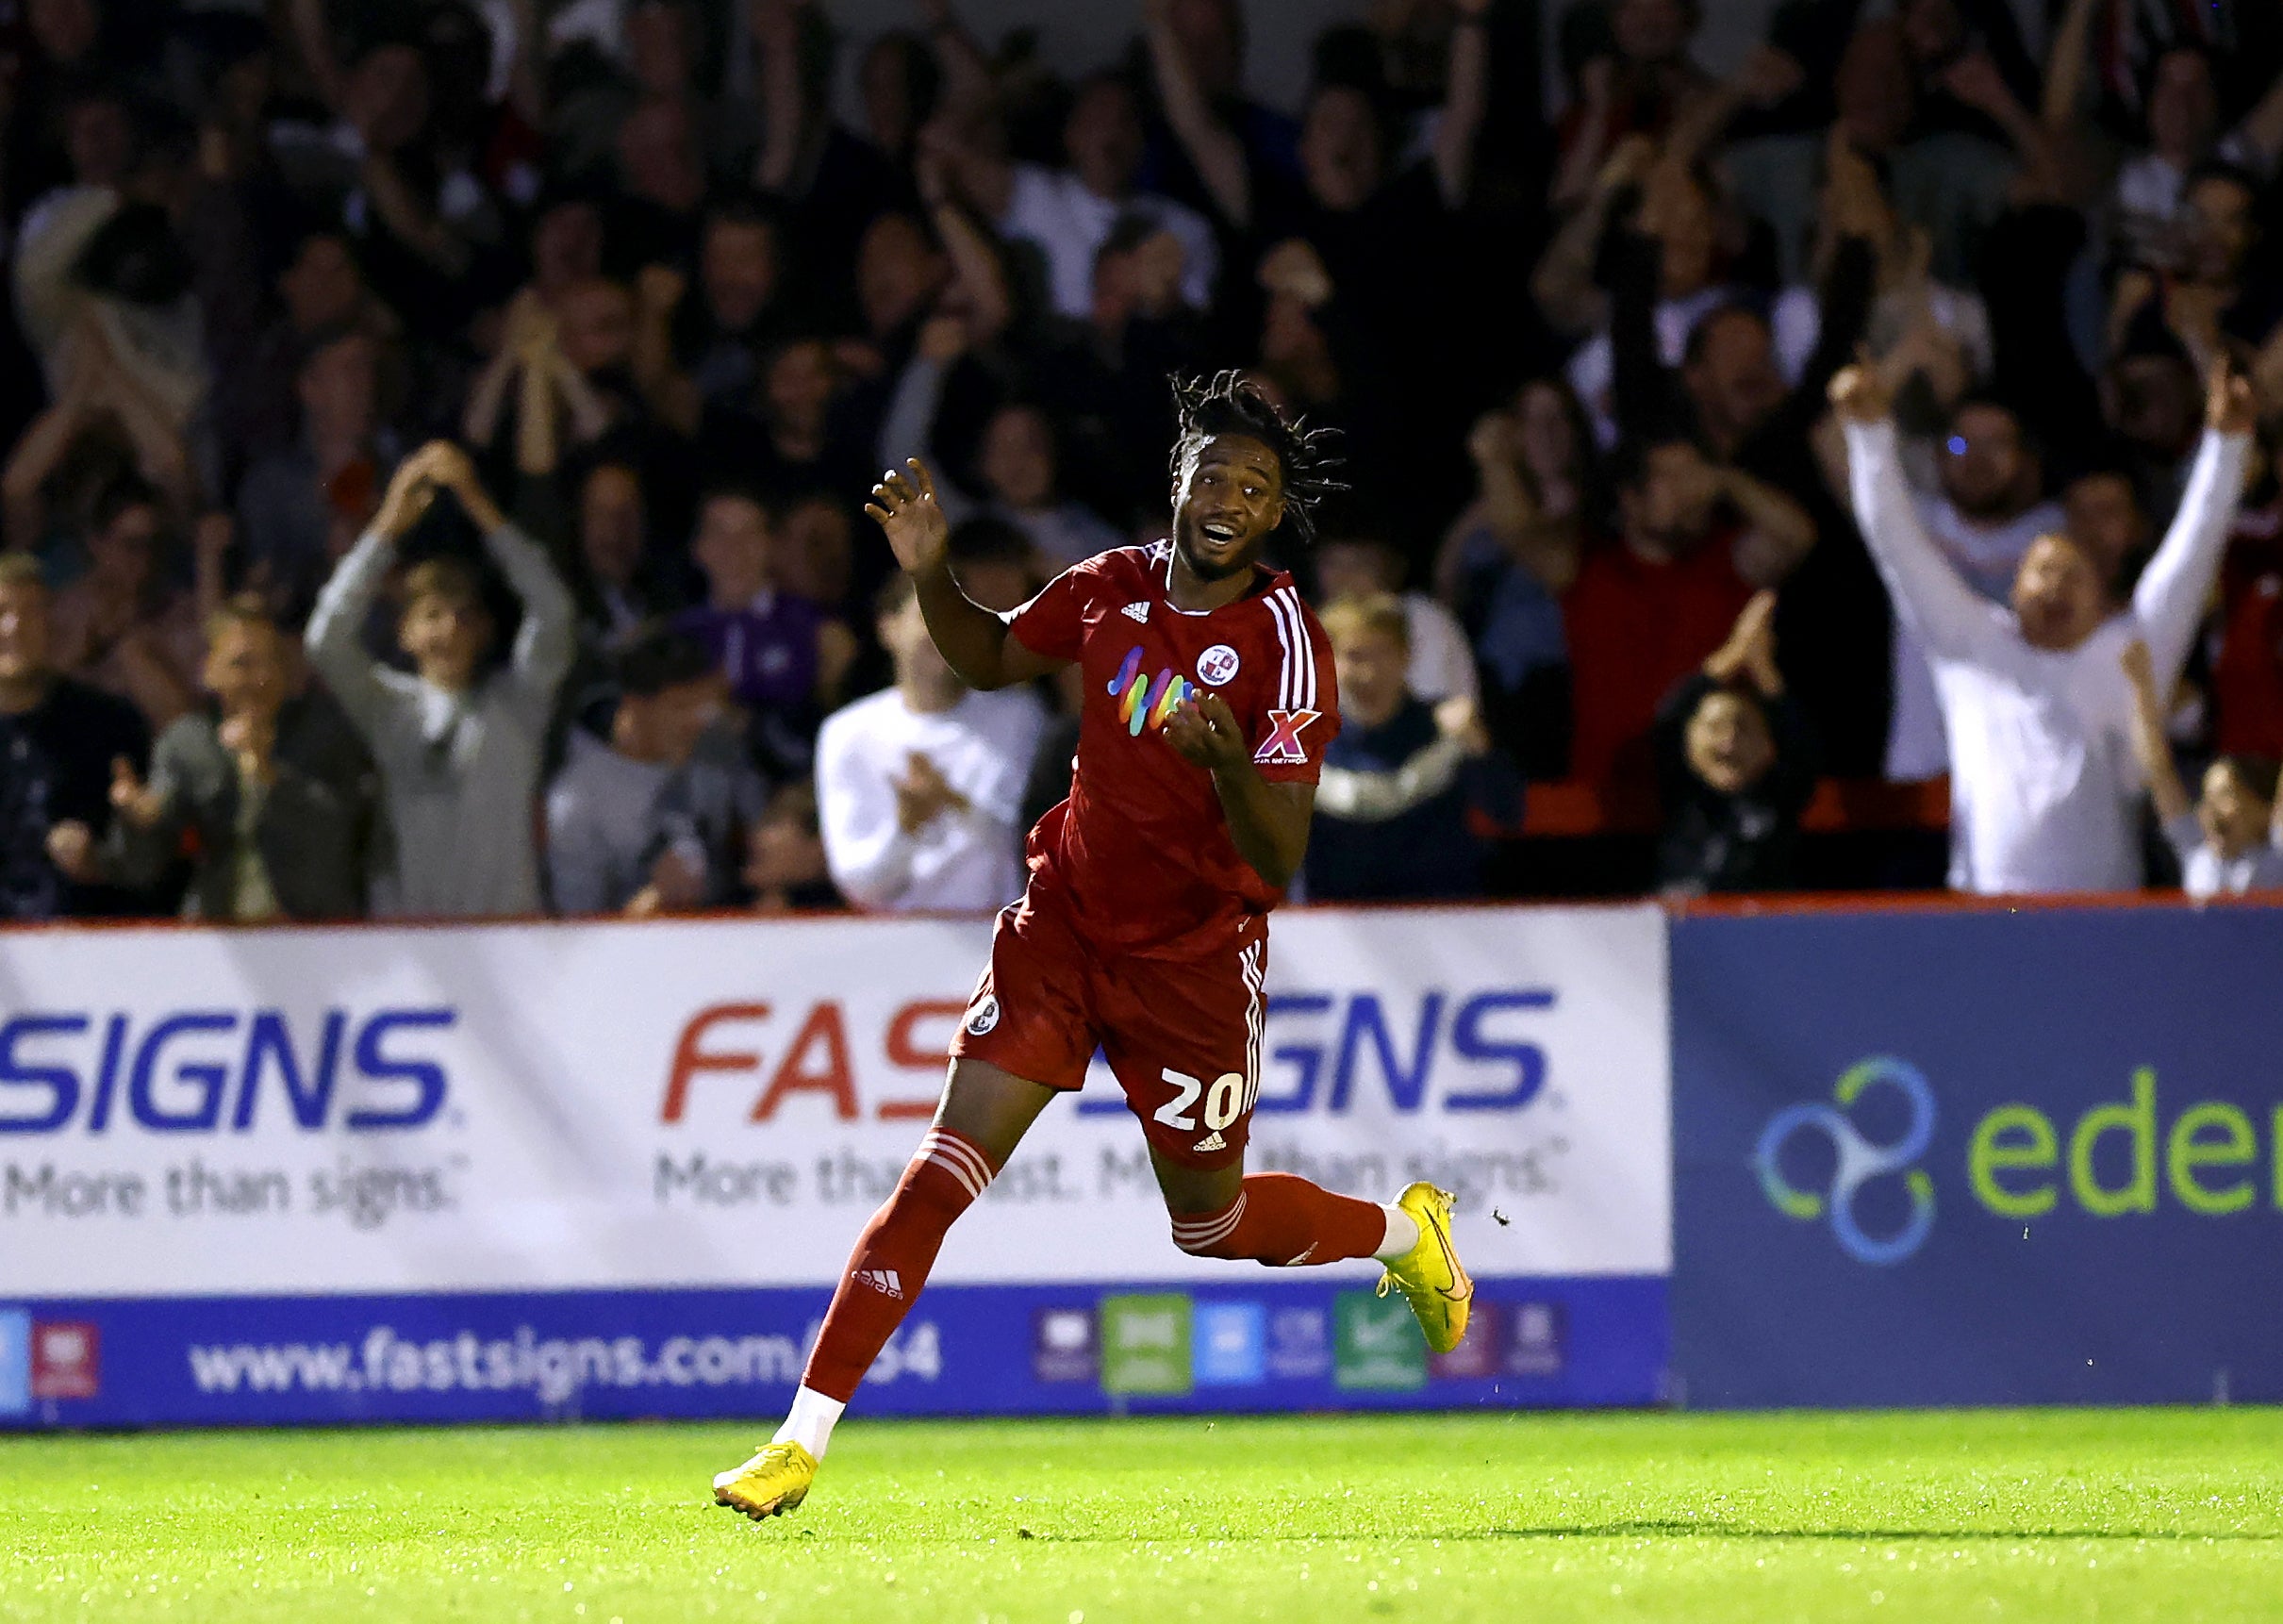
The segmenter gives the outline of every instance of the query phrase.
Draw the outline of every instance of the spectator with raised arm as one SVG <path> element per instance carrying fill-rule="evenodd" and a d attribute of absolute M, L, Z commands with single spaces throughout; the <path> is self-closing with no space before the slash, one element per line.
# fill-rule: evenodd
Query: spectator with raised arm
<path fill-rule="evenodd" d="M 1199 309 L 1211 304 L 1219 268 L 1215 234 L 1202 217 L 1172 200 L 1136 190 L 1146 140 L 1133 92 L 1121 76 L 1102 72 L 1084 80 L 1073 96 L 1063 132 L 1064 168 L 998 161 L 982 146 L 970 145 L 956 163 L 970 201 L 994 222 L 1001 237 L 1034 246 L 1045 259 L 1047 290 L 1052 309 L 1069 319 L 1084 320 L 1091 309 L 1095 257 L 1121 216 L 1139 215 L 1179 238 L 1185 255 L 1182 294 Z"/>
<path fill-rule="evenodd" d="M 0 475 L 0 523 L 10 547 L 47 551 L 68 526 L 67 503 L 53 500 L 72 463 L 92 445 L 107 442 L 122 449 L 137 478 L 167 498 L 178 514 L 194 505 L 197 482 L 179 424 L 118 356 L 111 339 L 95 323 L 83 322 L 59 341 L 51 404 L 33 420 L 7 455 Z"/>
<path fill-rule="evenodd" d="M 1631 238 L 1654 253 L 1636 252 L 1636 259 L 1653 268 L 1647 321 L 1656 363 L 1668 368 L 1681 365 L 1697 323 L 1734 297 L 1722 268 L 1723 202 L 1709 174 L 1668 155 L 1648 167 L 1638 193 L 1638 206 L 1621 226 L 1620 244 Z M 1535 289 L 1551 320 L 1562 324 L 1565 311 L 1575 312 L 1576 330 L 1591 330 L 1567 364 L 1568 380 L 1586 407 L 1605 447 L 1619 439 L 1621 377 L 1613 326 L 1617 296 L 1592 283 L 1571 287 L 1578 272 L 1591 272 L 1608 231 L 1598 223 L 1581 242 L 1574 221 L 1547 250 L 1535 273 Z M 1573 264 L 1568 256 L 1583 252 L 1584 261 Z M 1637 195 L 1627 186 L 1621 196 Z"/>
<path fill-rule="evenodd" d="M 867 224 L 882 211 L 909 203 L 910 182 L 887 156 L 840 124 L 834 115 L 837 37 L 824 8 L 808 0 L 752 0 L 748 8 L 754 84 L 762 117 L 761 138 L 751 176 L 755 189 L 779 202 L 786 211 L 785 241 L 794 249 L 802 279 L 835 317 L 849 313 L 854 289 L 846 275 Z"/>
<path fill-rule="evenodd" d="M 1934 453 L 1940 493 L 1914 496 L 1918 526 L 1944 556 L 1956 579 L 1989 603 L 2002 603 L 2013 588 L 2023 561 L 2039 538 L 2064 530 L 2065 513 L 2043 494 L 2043 448 L 2009 403 L 1977 395 L 1961 402 L 1949 419 L 1946 434 Z M 1903 783 L 1938 777 L 1952 766 L 1936 689 L 1919 628 L 1906 621 L 1893 641 L 1893 700 L 1885 761 L 1885 776 Z M 1881 394 L 1893 387 L 1882 373 Z"/>
<path fill-rule="evenodd" d="M 2235 129 L 2223 132 L 2221 97 L 2214 56 L 2201 44 L 2180 43 L 2162 50 L 2150 68 L 2145 116 L 2146 143 L 2118 169 L 2111 207 L 2120 257 L 2126 263 L 2161 272 L 2177 267 L 2182 254 L 2181 217 L 2192 206 L 2192 180 L 2199 168 L 2216 159 L 2259 180 L 2273 174 L 2283 153 L 2283 77 L 2278 77 Z"/>
<path fill-rule="evenodd" d="M 1145 41 L 1161 127 L 1152 127 L 1152 170 L 1164 173 L 1163 190 L 1200 209 L 1226 212 L 1231 161 L 1242 166 L 1241 183 L 1249 188 L 1254 176 L 1291 177 L 1297 174 L 1297 124 L 1286 111 L 1262 105 L 1245 92 L 1248 25 L 1242 0 L 1154 0 L 1144 6 Z M 1219 140 L 1235 143 L 1221 153 L 1207 154 L 1199 144 L 1200 114 Z"/>
<path fill-rule="evenodd" d="M 1564 47 L 1583 57 L 1575 75 L 1577 94 L 1558 127 L 1560 161 L 1553 177 L 1549 200 L 1558 209 L 1576 207 L 1591 188 L 1594 176 L 1618 144 L 1630 136 L 1661 137 L 1689 109 L 1699 108 L 1721 92 L 1719 85 L 1692 58 L 1691 44 L 1703 17 L 1698 0 L 1603 0 L 1567 7 L 1563 19 Z"/>
<path fill-rule="evenodd" d="M 1657 719 L 1658 761 L 1663 825 L 1657 858 L 1659 887 L 1668 895 L 1789 889 L 1797 884 L 1796 850 L 1799 816 L 1815 784 L 1816 763 L 1807 729 L 1776 662 L 1776 593 L 1755 593 L 1725 643 L 1665 698 Z"/>
<path fill-rule="evenodd" d="M 1566 639 L 1560 600 L 1574 583 L 1602 495 L 1593 432 L 1581 406 L 1564 380 L 1556 374 L 1525 381 L 1507 404 L 1482 415 L 1468 433 L 1466 449 L 1475 466 L 1478 494 L 1449 528 L 1436 564 L 1436 592 L 1466 628 L 1483 684 L 1485 721 L 1534 779 L 1562 777 L 1566 768 L 1570 724 Z"/>
<path fill-rule="evenodd" d="M 736 405 L 751 397 L 767 354 L 786 330 L 784 252 L 776 213 L 757 199 L 732 196 L 708 207 L 702 225 L 694 287 L 667 264 L 647 265 L 638 280 L 637 350 L 657 414 L 685 434 L 694 430 L 705 406 Z"/>
<path fill-rule="evenodd" d="M 1653 729 L 1658 706 L 1671 688 L 1722 644 L 1754 590 L 1780 585 L 1816 542 L 1812 522 L 1792 499 L 1736 469 L 1712 462 L 1693 440 L 1669 429 L 1619 447 L 1613 475 L 1621 530 L 1612 543 L 1587 551 L 1563 605 L 1574 684 L 1571 772 L 1628 802 L 1646 802 L 1653 790 Z"/>
<path fill-rule="evenodd" d="M 512 525 L 479 483 L 464 452 L 438 440 L 400 464 L 371 529 L 342 562 L 322 593 L 306 631 L 310 658 L 371 749 L 379 770 L 394 846 L 393 862 L 374 881 L 374 912 L 384 916 L 473 916 L 536 913 L 540 905 L 539 866 L 534 835 L 542 746 L 561 681 L 575 652 L 575 607 L 539 546 Z M 488 667 L 496 631 L 473 567 L 454 555 L 431 557 L 405 572 L 398 644 L 416 668 L 409 675 L 384 663 L 363 646 L 364 623 L 399 560 L 400 545 L 438 492 L 449 493 L 483 537 L 484 549 L 521 603 L 522 618 L 504 670 Z"/>
<path fill-rule="evenodd" d="M 2225 755 L 2211 762 L 2203 775 L 2201 798 L 2192 804 L 2174 760 L 2166 725 L 2167 712 L 2147 644 L 2135 638 L 2123 651 L 2122 667 L 2130 685 L 2133 703 L 2131 737 L 2163 835 L 2181 865 L 2183 887 L 2197 902 L 2221 894 L 2283 887 L 2283 799 L 2277 798 L 2277 763 L 2258 756 Z"/>
<path fill-rule="evenodd" d="M 1904 479 L 1888 394 L 1875 371 L 1858 365 L 1833 381 L 1832 402 L 1845 422 L 1855 516 L 1894 597 L 1898 616 L 1926 649 L 1949 743 L 1952 789 L 1952 887 L 1984 893 L 2101 890 L 2130 887 L 2140 883 L 2130 688 L 2120 668 L 2123 646 L 2137 638 L 2149 647 L 2151 684 L 2162 692 L 2178 679 L 2243 488 L 2255 410 L 2248 383 L 2218 368 L 2209 381 L 2207 428 L 2179 511 L 2124 613 L 2113 617 L 2095 566 L 2064 533 L 2043 535 L 2021 559 L 2008 606 L 1983 600 L 1927 534 Z"/>
<path fill-rule="evenodd" d="M 1054 322 L 1029 346 L 1028 368 L 1039 399 L 1054 413 L 1063 433 L 1066 467 L 1081 497 L 1105 517 L 1120 523 L 1162 496 L 1162 471 L 1150 448 L 1166 438 L 1172 414 L 1166 378 L 1195 372 L 1206 348 L 1206 317 L 1183 302 L 1180 288 L 1185 258 L 1179 239 L 1138 215 L 1120 218 L 1096 256 L 1091 309 L 1084 323 Z M 882 461 L 892 465 L 898 454 L 884 442 Z"/>
<path fill-rule="evenodd" d="M 164 729 L 192 708 L 202 651 L 197 603 L 170 568 L 170 526 L 157 492 L 130 479 L 103 493 L 90 516 L 82 544 L 89 568 L 55 594 L 52 610 L 55 657 L 58 668 L 135 704 L 155 733 Z M 209 588 L 220 566 L 209 555 L 206 568 Z M 216 533 L 202 524 L 200 535 L 211 550 Z M 219 537 L 227 539 L 226 519 Z"/>

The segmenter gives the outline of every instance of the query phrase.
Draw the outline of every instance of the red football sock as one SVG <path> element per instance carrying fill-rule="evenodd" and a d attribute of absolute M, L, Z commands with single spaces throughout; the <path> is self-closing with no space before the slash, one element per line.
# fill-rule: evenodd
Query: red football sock
<path fill-rule="evenodd" d="M 1173 1218 L 1175 1245 L 1193 1255 L 1232 1259 L 1249 1259 L 1273 1267 L 1322 1264 L 1374 1255 L 1388 1231 L 1385 1210 L 1376 1203 L 1338 1195 L 1294 1174 L 1260 1173 L 1245 1177 L 1237 1201 L 1218 1213 Z"/>
<path fill-rule="evenodd" d="M 982 1149 L 958 1134 L 938 1128 L 929 1131 L 895 1189 L 863 1233 L 837 1288 L 803 1375 L 802 1385 L 846 1403 L 919 1293 L 950 1227 L 980 1196 L 997 1171 Z"/>

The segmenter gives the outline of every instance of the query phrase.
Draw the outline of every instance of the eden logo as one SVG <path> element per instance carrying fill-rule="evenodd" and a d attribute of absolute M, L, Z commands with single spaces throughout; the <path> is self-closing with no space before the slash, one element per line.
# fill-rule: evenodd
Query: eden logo
<path fill-rule="evenodd" d="M 1253 759 L 1256 764 L 1302 764 L 1308 758 L 1300 738 L 1302 731 L 1319 718 L 1320 712 L 1305 709 L 1287 710 L 1271 708 L 1267 713 L 1269 731 L 1258 749 Z"/>
<path fill-rule="evenodd" d="M 1800 1102 L 1778 1112 L 1763 1128 L 1754 1152 L 1753 1165 L 1767 1199 L 1780 1213 L 1803 1222 L 1828 1218 L 1835 1238 L 1850 1256 L 1869 1266 L 1895 1265 L 1912 1254 L 1926 1240 L 1934 1218 L 1934 1190 L 1928 1174 L 1915 1166 L 1931 1141 L 1937 1113 L 1932 1089 L 1917 1069 L 1898 1058 L 1881 1056 L 1861 1060 L 1844 1073 L 1833 1089 L 1836 1105 Z M 1910 1199 L 1910 1215 L 1893 1235 L 1872 1235 L 1859 1224 L 1854 1205 L 1861 1185 L 1874 1179 L 1900 1173 Z M 1910 1121 L 1898 1138 L 1887 1144 L 1873 1144 L 1855 1125 L 1849 1113 L 1865 1092 L 1880 1085 L 1898 1091 L 1910 1106 Z M 1833 1159 L 1827 1187 L 1821 1191 L 1799 1189 L 1788 1179 L 1781 1164 L 1788 1144 L 1802 1134 L 1827 1138 Z"/>

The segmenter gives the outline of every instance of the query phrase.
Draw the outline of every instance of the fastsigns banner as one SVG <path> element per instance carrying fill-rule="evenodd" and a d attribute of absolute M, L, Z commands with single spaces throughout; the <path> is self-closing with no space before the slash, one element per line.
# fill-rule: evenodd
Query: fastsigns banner
<path fill-rule="evenodd" d="M 935 1105 L 947 1045 L 986 953 L 986 922 L 837 920 L 23 934 L 0 939 L 0 1425 L 749 1412 L 781 1403 L 857 1230 L 896 1181 Z M 1371 1265 L 1283 1274 L 1175 1251 L 1139 1135 L 1105 1069 L 1052 1108 L 946 1246 L 929 1292 L 876 1373 L 868 1406 L 918 1412 L 1395 1403 L 1647 1401 L 1661 1381 L 1670 1225 L 1663 923 L 1655 909 L 1298 911 L 1277 920 L 1252 1168 L 1289 1168 L 1377 1199 L 1422 1176 L 1458 1190 L 1468 1258 L 1484 1283 L 1483 1334 L 1431 1368 L 1414 1333 L 1370 1295 Z"/>
<path fill-rule="evenodd" d="M 1876 1406 L 2279 1400 L 2283 1383 L 2283 908 L 2090 907 L 2053 910 L 1687 918 L 1674 923 L 1676 1180 L 1675 1369 L 1691 1406 Z"/>

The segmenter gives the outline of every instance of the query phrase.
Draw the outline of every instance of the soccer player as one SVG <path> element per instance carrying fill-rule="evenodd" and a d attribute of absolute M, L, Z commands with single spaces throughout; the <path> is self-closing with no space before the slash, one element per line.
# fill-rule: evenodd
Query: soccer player
<path fill-rule="evenodd" d="M 1331 645 L 1289 576 L 1257 561 L 1271 536 L 1312 540 L 1314 505 L 1329 489 L 1323 434 L 1293 422 L 1234 373 L 1179 386 L 1171 539 L 1108 552 L 1067 570 L 1025 605 L 1001 616 L 964 595 L 946 564 L 948 525 L 924 466 L 885 475 L 869 508 L 913 583 L 933 640 L 969 687 L 992 690 L 1080 664 L 1085 691 L 1072 791 L 1030 834 L 1027 892 L 999 916 L 989 962 L 954 1041 L 939 1111 L 898 1186 L 863 1234 L 842 1277 L 786 1421 L 756 1456 L 714 1479 L 715 1500 L 758 1519 L 794 1508 L 809 1490 L 837 1417 L 919 1291 L 950 1226 L 981 1194 L 1056 1095 L 1078 1090 L 1099 1044 L 1140 1122 L 1181 1251 L 1283 1268 L 1373 1256 L 1409 1301 L 1433 1350 L 1448 1351 L 1464 1334 L 1473 1287 L 1450 1242 L 1451 1195 L 1415 1182 L 1388 1205 L 1342 1196 L 1288 1173 L 1245 1173 L 1243 1157 L 1259 1080 L 1267 915 L 1301 864 L 1324 748 L 1340 725 Z"/>

